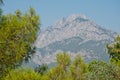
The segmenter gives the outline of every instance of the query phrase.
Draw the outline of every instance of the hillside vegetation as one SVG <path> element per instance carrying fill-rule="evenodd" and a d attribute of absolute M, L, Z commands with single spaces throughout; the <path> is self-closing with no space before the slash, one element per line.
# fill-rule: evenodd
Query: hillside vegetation
<path fill-rule="evenodd" d="M 29 12 L 24 14 L 19 10 L 18 10 L 13 14 L 2 15 L 2 13 L 1 12 L 0 19 L 0 77 L 7 73 L 8 73 L 9 70 L 14 69 L 22 63 L 22 61 L 27 60 L 28 60 L 28 59 L 32 53 L 34 53 L 35 46 L 34 48 L 33 44 L 36 39 L 38 30 L 39 30 L 39 26 L 40 22 L 39 20 L 39 16 L 37 15 L 36 14 L 33 8 L 29 8 L 31 9 L 28 11 Z"/>

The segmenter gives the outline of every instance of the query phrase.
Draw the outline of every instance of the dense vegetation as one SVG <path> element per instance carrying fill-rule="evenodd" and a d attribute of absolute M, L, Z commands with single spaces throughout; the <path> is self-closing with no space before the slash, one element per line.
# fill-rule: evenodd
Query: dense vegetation
<path fill-rule="evenodd" d="M 119 36 L 115 39 L 114 43 L 107 45 L 108 52 L 110 56 L 110 60 L 111 62 L 117 64 L 120 68 L 120 36 Z"/>
<path fill-rule="evenodd" d="M 40 20 L 39 22 L 39 17 L 35 12 L 33 8 L 30 8 L 29 12 L 24 14 L 19 10 L 18 10 L 13 14 L 11 14 L 3 15 L 1 9 L 0 10 L 0 79 L 3 80 L 120 80 L 120 39 L 119 35 L 115 40 L 114 43 L 110 44 L 107 45 L 108 54 L 110 55 L 110 63 L 107 63 L 103 61 L 99 61 L 95 60 L 88 63 L 85 62 L 80 55 L 77 55 L 75 59 L 73 60 L 71 60 L 71 56 L 66 53 L 61 53 L 57 54 L 57 60 L 56 58 L 57 63 L 54 67 L 50 68 L 45 64 L 39 66 L 34 69 L 35 70 L 31 69 L 21 68 L 20 66 L 23 61 L 28 61 L 31 56 L 34 52 L 35 51 L 34 42 L 36 40 L 38 29 L 39 31 Z M 3 3 L 2 0 L 0 0 L 1 3 Z"/>
<path fill-rule="evenodd" d="M 24 60 L 28 60 L 28 56 L 29 58 L 31 54 L 34 53 L 35 46 L 34 48 L 33 44 L 36 39 L 38 30 L 39 30 L 39 26 L 40 22 L 39 20 L 39 16 L 37 15 L 36 14 L 33 8 L 30 8 L 29 12 L 24 14 L 22 14 L 20 10 L 17 10 L 15 13 L 15 14 L 0 15 L 0 76 L 4 76 L 2 75 L 6 73 L 11 69 L 13 69 L 20 65 L 23 61 Z"/>
<path fill-rule="evenodd" d="M 64 53 L 59 53 L 57 56 L 57 64 L 56 66 L 49 69 L 47 69 L 45 65 L 39 68 L 36 69 L 39 71 L 28 69 L 29 70 L 23 69 L 18 69 L 10 71 L 8 75 L 3 79 L 6 80 L 120 80 L 120 67 L 119 67 L 114 64 L 112 64 L 108 63 L 108 64 L 102 61 L 92 61 L 92 62 L 88 64 L 84 62 L 84 61 L 79 54 L 74 60 L 71 60 L 70 56 L 68 54 Z"/>
<path fill-rule="evenodd" d="M 103 61 L 99 61 L 95 60 L 89 63 L 83 62 L 85 61 L 81 58 L 80 54 L 79 56 L 78 54 L 74 60 L 71 60 L 71 57 L 66 53 L 60 53 L 56 55 L 57 59 L 57 63 L 56 66 L 52 67 L 53 68 L 48 69 L 47 65 L 43 64 L 44 65 L 38 66 L 35 70 L 29 69 L 14 69 L 8 72 L 10 73 L 6 75 L 3 79 L 4 80 L 120 80 L 120 68 L 117 61 L 117 63 L 115 63 L 112 61 L 110 62 L 112 63 L 107 63 Z M 116 48 L 114 47 L 113 46 L 116 45 L 116 39 L 120 37 L 119 36 L 115 39 L 115 43 L 114 43 L 107 45 L 109 55 L 111 51 L 109 53 L 109 50 Z M 119 53 L 115 53 L 114 51 L 114 55 L 116 55 Z M 112 58 L 110 54 L 110 58 L 114 60 L 114 58 Z M 117 58 L 119 59 L 118 56 Z M 112 45 L 112 48 L 111 46 Z M 116 60 L 116 57 L 115 59 Z"/>

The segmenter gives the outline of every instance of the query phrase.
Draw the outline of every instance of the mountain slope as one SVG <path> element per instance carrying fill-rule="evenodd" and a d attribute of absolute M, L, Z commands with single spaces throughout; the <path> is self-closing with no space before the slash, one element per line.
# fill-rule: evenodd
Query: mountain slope
<path fill-rule="evenodd" d="M 88 62 L 94 59 L 100 59 L 108 61 L 108 56 L 106 53 L 105 48 L 106 44 L 112 41 L 117 34 L 117 33 L 111 31 L 103 28 L 97 24 L 86 17 L 87 16 L 76 14 L 78 15 L 72 15 L 66 18 L 63 18 L 57 22 L 52 26 L 46 29 L 42 30 L 41 31 L 35 44 L 37 47 L 37 52 L 33 57 L 33 61 L 38 64 L 44 63 L 48 63 L 48 64 L 55 61 L 55 57 L 58 52 L 67 52 L 74 58 L 77 54 L 81 54 L 85 59 Z"/>

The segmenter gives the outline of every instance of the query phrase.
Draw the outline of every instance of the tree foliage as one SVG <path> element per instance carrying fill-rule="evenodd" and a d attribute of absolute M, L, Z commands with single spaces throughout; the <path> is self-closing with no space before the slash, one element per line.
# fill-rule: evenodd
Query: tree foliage
<path fill-rule="evenodd" d="M 120 68 L 119 67 L 112 64 L 108 64 L 102 61 L 91 61 L 93 62 L 89 63 L 89 68 L 88 66 L 89 71 L 86 75 L 85 73 L 84 80 L 120 80 Z"/>
<path fill-rule="evenodd" d="M 42 75 L 43 75 L 47 72 L 48 68 L 47 64 L 43 64 L 41 65 L 40 65 L 35 68 L 35 72 L 37 72 L 41 74 Z"/>
<path fill-rule="evenodd" d="M 120 36 L 117 36 L 114 42 L 115 43 L 108 44 L 107 47 L 108 53 L 110 56 L 112 64 L 113 63 L 118 64 L 116 65 L 120 66 Z"/>
<path fill-rule="evenodd" d="M 38 30 L 39 30 L 39 23 L 40 25 L 39 16 L 34 12 L 36 11 L 32 8 L 29 9 L 31 10 L 27 11 L 29 12 L 24 14 L 19 10 L 18 10 L 14 13 L 16 14 L 11 14 L 3 15 L 1 16 L 0 27 L 0 75 L 6 73 L 8 68 L 10 69 L 10 68 L 12 69 L 19 65 L 20 65 L 23 60 L 28 60 L 28 57 L 30 57 L 30 54 L 34 53 L 35 46 L 34 48 L 33 44 L 36 39 Z"/>
<path fill-rule="evenodd" d="M 73 80 L 83 80 L 83 77 L 84 75 L 87 71 L 87 65 L 84 61 L 80 55 L 77 55 L 77 56 L 73 62 L 72 63 L 70 67 L 70 69 L 71 75 L 69 76 L 71 76 Z"/>
<path fill-rule="evenodd" d="M 81 56 L 78 55 L 74 60 L 71 60 L 69 55 L 65 53 L 59 53 L 57 56 L 57 63 L 56 67 L 55 67 L 51 69 L 50 70 L 46 75 L 45 79 L 42 80 L 83 80 L 83 77 L 84 75 L 87 71 L 87 65 L 86 64 L 81 57 Z"/>
<path fill-rule="evenodd" d="M 51 69 L 50 70 L 47 75 L 47 77 L 48 75 L 47 80 L 60 80 L 65 79 L 69 76 L 65 75 L 68 73 L 68 69 L 70 64 L 70 56 L 66 53 L 58 53 L 56 57 L 57 57 L 57 63 L 56 67 L 55 67 Z"/>
<path fill-rule="evenodd" d="M 28 70 L 24 69 L 17 69 L 15 70 L 11 70 L 9 74 L 4 78 L 2 79 L 5 80 L 41 80 L 41 75 L 33 70 L 31 69 L 26 69 Z"/>
<path fill-rule="evenodd" d="M 117 66 L 113 64 L 108 64 L 102 61 L 97 61 L 95 60 L 88 64 L 85 63 L 83 59 L 79 55 L 73 60 L 71 60 L 69 55 L 65 53 L 61 53 L 57 55 L 57 61 L 58 61 L 56 66 L 51 68 L 46 71 L 44 72 L 44 66 L 44 65 L 39 68 L 38 66 L 36 70 L 35 68 L 35 71 L 31 70 L 30 71 L 25 69 L 26 70 L 21 69 L 15 70 L 10 71 L 4 79 L 7 80 L 120 80 L 120 68 Z M 45 73 L 40 74 L 42 73 L 41 72 L 43 72 Z"/>

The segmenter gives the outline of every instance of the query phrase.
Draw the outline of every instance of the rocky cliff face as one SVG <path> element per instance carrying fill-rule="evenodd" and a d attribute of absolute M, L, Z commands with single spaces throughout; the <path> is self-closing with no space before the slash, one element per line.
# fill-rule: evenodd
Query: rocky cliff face
<path fill-rule="evenodd" d="M 88 18 L 86 16 L 77 14 L 78 15 L 72 15 L 66 18 L 63 18 L 55 23 L 53 26 L 46 28 L 48 29 L 41 30 L 40 35 L 39 35 L 37 40 L 35 44 L 37 47 L 37 52 L 33 57 L 33 61 L 38 64 L 45 63 L 49 64 L 55 61 L 56 54 L 59 52 L 68 52 L 72 57 L 73 59 L 77 54 L 81 54 L 84 58 L 86 61 L 90 61 L 94 59 L 108 60 L 108 56 L 106 53 L 106 44 L 114 40 L 114 37 L 118 34 L 116 33 L 111 31 L 103 28 L 99 25 L 92 21 Z"/>

